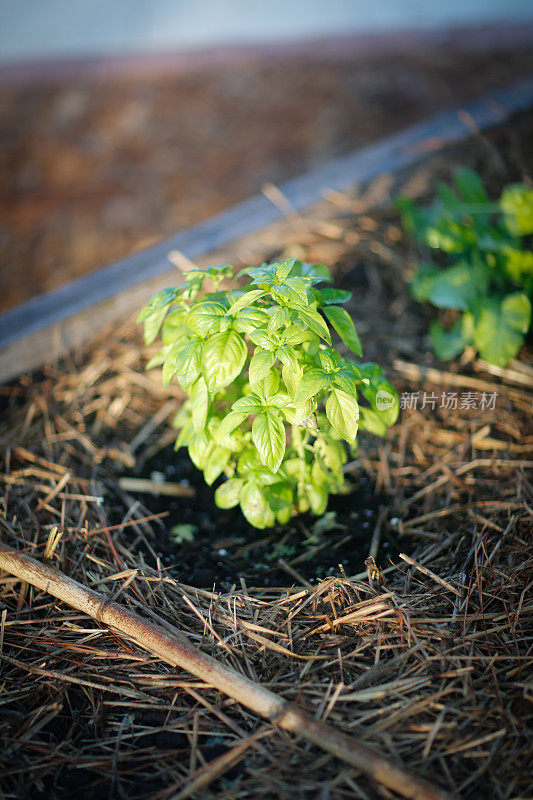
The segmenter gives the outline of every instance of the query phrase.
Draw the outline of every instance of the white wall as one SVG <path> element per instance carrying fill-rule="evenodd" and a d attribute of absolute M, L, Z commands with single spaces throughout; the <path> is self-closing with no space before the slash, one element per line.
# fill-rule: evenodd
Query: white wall
<path fill-rule="evenodd" d="M 0 0 L 0 62 L 6 62 L 82 56 L 112 55 L 190 47 L 318 37 L 327 35 L 407 28 L 431 28 L 470 24 L 480 25 L 500 20 L 508 22 L 533 21 L 533 0 Z"/>

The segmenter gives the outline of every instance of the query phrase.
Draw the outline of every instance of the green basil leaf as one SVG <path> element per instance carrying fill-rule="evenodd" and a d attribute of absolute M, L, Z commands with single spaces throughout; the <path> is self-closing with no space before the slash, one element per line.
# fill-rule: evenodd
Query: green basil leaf
<path fill-rule="evenodd" d="M 532 279 L 533 275 L 533 251 L 519 250 L 510 247 L 505 249 L 504 258 L 504 268 L 511 281 L 519 286 L 525 287 L 527 281 Z"/>
<path fill-rule="evenodd" d="M 266 294 L 266 292 L 260 289 L 252 290 L 247 292 L 237 300 L 235 301 L 227 312 L 227 316 L 233 316 L 243 309 L 248 307 L 258 300 L 258 299 Z"/>
<path fill-rule="evenodd" d="M 281 475 L 281 471 L 274 473 L 269 469 L 260 463 L 259 465 L 249 472 L 249 479 L 253 479 L 262 489 L 267 486 L 270 486 L 274 484 L 279 484 L 281 479 L 286 476 Z"/>
<path fill-rule="evenodd" d="M 291 317 L 291 310 L 285 307 L 277 306 L 272 308 L 271 316 L 268 325 L 269 332 L 276 331 L 281 327 L 285 327 L 289 324 Z"/>
<path fill-rule="evenodd" d="M 278 482 L 268 486 L 263 491 L 269 507 L 275 513 L 277 521 L 285 525 L 291 518 L 294 505 L 293 491 L 291 487 L 278 481 Z"/>
<path fill-rule="evenodd" d="M 366 362 L 364 363 L 360 363 L 358 366 L 362 378 L 367 379 L 373 379 L 382 376 L 382 368 L 377 364 L 373 362 Z"/>
<path fill-rule="evenodd" d="M 252 526 L 262 529 L 272 526 L 275 520 L 274 515 L 269 508 L 265 497 L 258 486 L 252 481 L 245 483 L 240 494 L 240 504 L 244 515 Z"/>
<path fill-rule="evenodd" d="M 347 458 L 345 449 L 341 442 L 329 438 L 326 442 L 321 454 L 327 468 L 333 472 L 334 474 L 341 473 L 342 467 L 346 462 Z"/>
<path fill-rule="evenodd" d="M 181 447 L 186 446 L 188 447 L 192 439 L 195 434 L 191 419 L 182 426 L 174 446 L 174 450 L 178 451 Z"/>
<path fill-rule="evenodd" d="M 360 406 L 359 430 L 364 430 L 379 436 L 383 436 L 387 433 L 388 427 L 380 414 L 371 408 Z"/>
<path fill-rule="evenodd" d="M 167 353 L 164 362 L 162 372 L 162 380 L 163 386 L 167 386 L 177 371 L 178 358 L 180 350 L 178 346 L 173 346 Z"/>
<path fill-rule="evenodd" d="M 329 385 L 331 381 L 331 377 L 322 369 L 311 369 L 304 373 L 303 377 L 297 387 L 295 394 L 294 401 L 297 406 L 304 403 Z"/>
<path fill-rule="evenodd" d="M 211 392 L 217 392 L 232 383 L 242 370 L 245 363 L 248 351 L 243 338 L 234 329 L 216 334 L 206 341 L 203 353 L 202 364 L 202 371 L 208 387 Z"/>
<path fill-rule="evenodd" d="M 441 272 L 440 268 L 432 264 L 421 264 L 413 278 L 410 284 L 411 293 L 415 299 L 420 302 L 427 302 L 429 298 L 429 294 L 437 277 Z"/>
<path fill-rule="evenodd" d="M 430 247 L 436 249 L 441 249 L 445 252 L 450 253 L 461 253 L 476 246 L 476 235 L 475 231 L 465 226 L 446 218 L 442 218 L 433 226 L 429 226 L 425 233 L 425 239 Z"/>
<path fill-rule="evenodd" d="M 314 514 L 320 516 L 326 511 L 328 500 L 328 490 L 323 486 L 317 486 L 314 484 L 310 484 L 307 488 L 306 492 L 310 507 Z"/>
<path fill-rule="evenodd" d="M 163 309 L 166 311 L 168 307 L 178 295 L 180 287 L 171 287 L 161 291 L 152 297 L 148 305 L 142 309 L 137 319 L 138 323 L 144 322 L 147 318 Z"/>
<path fill-rule="evenodd" d="M 164 321 L 167 311 L 167 307 L 163 307 L 153 312 L 144 320 L 144 343 L 148 345 L 152 344 L 155 340 Z"/>
<path fill-rule="evenodd" d="M 299 260 L 295 260 L 291 269 L 291 275 L 309 278 L 318 281 L 331 281 L 332 277 L 330 271 L 322 264 L 310 264 Z"/>
<path fill-rule="evenodd" d="M 478 204 L 482 204 L 488 202 L 488 198 L 482 181 L 480 177 L 474 170 L 467 168 L 459 168 L 454 175 L 454 181 L 457 188 L 464 199 L 467 203 Z"/>
<path fill-rule="evenodd" d="M 276 276 L 279 280 L 284 281 L 289 275 L 295 262 L 295 259 L 289 259 L 274 263 L 272 266 L 276 268 L 275 272 Z"/>
<path fill-rule="evenodd" d="M 186 335 L 186 321 L 189 312 L 183 308 L 175 308 L 166 317 L 162 325 L 161 336 L 162 340 L 165 345 L 169 345 L 174 344 L 177 340 Z"/>
<path fill-rule="evenodd" d="M 255 394 L 251 394 L 240 398 L 232 404 L 232 411 L 238 412 L 245 415 L 259 413 L 263 407 L 263 401 Z"/>
<path fill-rule="evenodd" d="M 192 340 L 191 342 L 180 349 L 177 359 L 177 366 L 176 373 L 178 381 L 184 390 L 188 391 L 191 385 L 196 381 L 200 374 L 203 346 L 202 340 Z"/>
<path fill-rule="evenodd" d="M 210 449 L 208 457 L 204 460 L 204 476 L 207 484 L 210 485 L 218 478 L 228 464 L 231 455 L 231 451 L 225 448 L 215 445 Z"/>
<path fill-rule="evenodd" d="M 209 396 L 206 384 L 204 379 L 200 377 L 189 390 L 190 401 L 192 406 L 192 415 L 194 430 L 197 432 L 204 430 L 206 424 L 209 401 Z"/>
<path fill-rule="evenodd" d="M 204 431 L 193 435 L 188 443 L 189 454 L 195 466 L 199 469 L 203 470 L 213 444 Z"/>
<path fill-rule="evenodd" d="M 292 346 L 302 344 L 309 341 L 316 336 L 308 330 L 291 324 L 282 334 L 281 339 L 285 346 Z"/>
<path fill-rule="evenodd" d="M 283 409 L 291 403 L 291 399 L 289 395 L 284 392 L 279 392 L 277 391 L 273 394 L 269 394 L 267 399 L 268 405 L 275 407 L 279 409 Z M 278 377 L 278 387 L 279 385 L 279 375 Z"/>
<path fill-rule="evenodd" d="M 288 405 L 282 409 L 285 417 L 290 424 L 302 425 L 306 422 L 305 427 L 313 427 L 314 420 L 312 416 L 316 410 L 317 407 L 316 400 L 310 399 L 302 404 L 296 404 Z"/>
<path fill-rule="evenodd" d="M 268 322 L 269 318 L 265 310 L 261 308 L 248 307 L 238 312 L 234 317 L 233 326 L 237 332 L 250 334 Z"/>
<path fill-rule="evenodd" d="M 505 367 L 512 357 L 516 356 L 522 345 L 531 321 L 531 304 L 527 296 L 521 293 L 513 293 L 502 299 L 491 297 L 483 298 L 474 310 L 475 324 L 474 343 L 483 359 L 497 366 Z"/>
<path fill-rule="evenodd" d="M 273 352 L 261 349 L 256 349 L 251 359 L 249 367 L 249 379 L 251 386 L 262 380 L 267 374 L 275 363 L 276 358 Z"/>
<path fill-rule="evenodd" d="M 297 311 L 299 317 L 311 331 L 331 344 L 331 336 L 326 323 L 316 309 L 316 304 L 312 304 L 306 309 L 299 307 Z"/>
<path fill-rule="evenodd" d="M 169 353 L 168 347 L 164 347 L 159 350 L 157 354 L 150 359 L 145 366 L 145 370 L 147 371 L 162 365 L 166 359 Z"/>
<path fill-rule="evenodd" d="M 262 466 L 259 456 L 256 449 L 251 447 L 240 454 L 238 459 L 237 468 L 239 473 L 247 475 L 251 472 Z"/>
<path fill-rule="evenodd" d="M 333 373 L 340 366 L 341 358 L 337 352 L 332 348 L 328 347 L 328 348 L 321 349 L 318 355 L 318 359 L 322 368 L 329 374 Z"/>
<path fill-rule="evenodd" d="M 428 210 L 419 208 L 410 198 L 404 197 L 399 197 L 395 199 L 395 204 L 401 214 L 402 222 L 402 226 L 418 240 L 423 240 L 425 232 L 428 222 Z"/>
<path fill-rule="evenodd" d="M 272 340 L 266 330 L 257 330 L 250 332 L 250 338 L 253 343 L 259 346 L 263 349 L 270 351 L 274 351 L 276 348 L 276 344 Z"/>
<path fill-rule="evenodd" d="M 358 426 L 359 412 L 358 404 L 356 398 L 337 388 L 333 388 L 326 403 L 326 414 L 334 429 L 338 434 L 350 444 L 354 443 L 356 438 Z"/>
<path fill-rule="evenodd" d="M 334 376 L 334 385 L 346 392 L 355 395 L 357 390 L 357 386 L 360 382 L 360 378 L 354 369 L 352 369 L 350 364 L 350 367 L 343 367 L 336 372 Z"/>
<path fill-rule="evenodd" d="M 505 225 L 512 236 L 521 236 L 528 235 L 533 233 L 533 189 L 521 184 L 515 184 L 506 187 L 500 199 L 500 205 L 504 214 Z"/>
<path fill-rule="evenodd" d="M 203 344 L 200 339 L 194 339 L 185 344 L 179 343 L 172 348 L 165 362 L 163 369 L 163 384 L 167 385 L 173 376 L 176 375 L 179 382 L 183 389 L 187 392 L 200 375 Z"/>
<path fill-rule="evenodd" d="M 275 284 L 270 287 L 270 291 L 273 299 L 285 307 L 288 305 L 300 305 L 301 303 L 297 295 L 295 295 L 289 287 L 282 283 L 283 284 Z"/>
<path fill-rule="evenodd" d="M 275 473 L 278 470 L 284 455 L 286 446 L 286 436 L 284 424 L 281 420 L 279 415 L 266 409 L 255 417 L 252 427 L 252 439 L 259 453 L 262 463 Z"/>
<path fill-rule="evenodd" d="M 214 302 L 203 301 L 192 308 L 188 316 L 187 321 L 188 327 L 198 335 L 203 337 L 220 331 L 223 320 L 229 326 L 229 321 L 225 320 L 226 308 L 222 304 Z"/>
<path fill-rule="evenodd" d="M 292 458 L 284 461 L 283 468 L 288 477 L 294 481 L 302 482 L 307 478 L 308 465 L 299 458 Z"/>
<path fill-rule="evenodd" d="M 291 278 L 287 278 L 285 281 L 285 285 L 288 286 L 291 291 L 295 296 L 298 299 L 305 305 L 307 306 L 309 301 L 308 302 L 307 289 L 305 283 L 303 279 L 299 277 L 295 277 Z"/>
<path fill-rule="evenodd" d="M 291 504 L 287 504 L 276 512 L 276 520 L 280 525 L 285 525 L 289 522 L 293 515 L 293 509 L 294 505 L 293 502 Z"/>
<path fill-rule="evenodd" d="M 244 484 L 243 479 L 237 478 L 230 478 L 215 490 L 215 501 L 218 507 L 224 509 L 229 509 L 239 504 L 241 491 Z"/>
<path fill-rule="evenodd" d="M 190 405 L 190 403 L 187 399 L 179 408 L 178 412 L 175 415 L 172 422 L 172 426 L 176 428 L 180 428 L 189 422 L 192 422 L 192 411 Z"/>
<path fill-rule="evenodd" d="M 320 339 L 318 335 L 309 330 L 308 331 L 309 336 L 302 344 L 303 349 L 306 355 L 311 359 L 318 355 L 320 348 Z"/>
<path fill-rule="evenodd" d="M 242 271 L 243 273 L 248 275 L 253 278 L 252 284 L 269 283 L 276 279 L 277 275 L 277 264 L 264 264 L 260 267 L 248 268 Z"/>
<path fill-rule="evenodd" d="M 380 416 L 388 427 L 396 422 L 399 411 L 399 401 L 397 393 L 389 381 L 381 377 L 371 379 L 369 385 L 361 384 L 359 388 L 361 392 L 370 402 L 373 408 Z"/>
<path fill-rule="evenodd" d="M 327 287 L 320 290 L 314 290 L 320 306 L 333 305 L 340 303 L 347 303 L 351 298 L 353 294 L 349 291 Z"/>
<path fill-rule="evenodd" d="M 266 401 L 277 393 L 280 385 L 280 378 L 277 370 L 274 369 L 269 371 L 265 377 L 254 386 L 254 391 L 258 394 L 262 396 Z"/>
<path fill-rule="evenodd" d="M 217 434 L 219 441 L 222 444 L 225 438 L 231 435 L 236 428 L 246 419 L 247 414 L 236 411 L 232 411 L 225 416 L 218 427 Z"/>
<path fill-rule="evenodd" d="M 284 366 L 291 368 L 293 372 L 298 372 L 299 365 L 296 352 L 293 347 L 288 346 L 284 345 L 275 352 L 275 356 L 279 359 Z"/>
<path fill-rule="evenodd" d="M 315 458 L 312 465 L 311 472 L 311 478 L 313 486 L 317 488 L 325 488 L 328 493 L 330 489 L 335 487 L 334 481 L 332 483 L 331 477 L 325 470 L 322 465 L 320 459 Z"/>
<path fill-rule="evenodd" d="M 427 299 L 434 305 L 440 308 L 454 308 L 462 310 L 471 309 L 477 297 L 487 292 L 491 271 L 487 265 L 480 262 L 474 263 L 463 260 L 453 266 L 443 270 L 435 277 L 427 294 Z"/>
<path fill-rule="evenodd" d="M 294 397 L 295 393 L 303 375 L 303 369 L 297 362 L 297 366 L 294 369 L 286 364 L 283 364 L 282 369 L 282 378 L 286 388 L 290 395 Z"/>
<path fill-rule="evenodd" d="M 449 330 L 444 329 L 438 321 L 434 321 L 430 327 L 430 336 L 433 348 L 435 353 L 439 359 L 449 360 L 454 358 L 465 350 L 465 348 L 473 344 L 474 338 L 474 322 L 472 314 L 465 312 L 454 324 Z"/>
<path fill-rule="evenodd" d="M 326 306 L 324 310 L 325 315 L 344 343 L 358 356 L 362 356 L 362 351 L 361 344 L 354 325 L 353 321 L 348 313 L 344 308 L 337 306 Z"/>

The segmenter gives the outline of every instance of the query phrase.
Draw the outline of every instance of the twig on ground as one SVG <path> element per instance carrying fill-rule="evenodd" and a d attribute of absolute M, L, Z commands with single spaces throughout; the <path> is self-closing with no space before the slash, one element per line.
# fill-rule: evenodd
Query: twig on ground
<path fill-rule="evenodd" d="M 275 725 L 302 737 L 355 767 L 378 782 L 412 800 L 446 800 L 450 795 L 424 780 L 410 774 L 386 757 L 379 755 L 365 745 L 321 722 L 316 721 L 272 692 L 193 647 L 179 631 L 171 635 L 109 599 L 51 568 L 0 543 L 0 568 L 26 582 L 50 594 L 131 639 L 139 646 L 155 654 L 168 663 L 183 668 L 246 706 Z"/>

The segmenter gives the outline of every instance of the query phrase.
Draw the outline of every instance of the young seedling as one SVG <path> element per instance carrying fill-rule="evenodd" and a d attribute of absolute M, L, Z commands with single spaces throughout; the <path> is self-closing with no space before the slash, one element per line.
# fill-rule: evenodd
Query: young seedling
<path fill-rule="evenodd" d="M 214 496 L 220 508 L 230 508 L 239 504 L 248 521 L 259 529 L 287 522 L 293 514 L 310 510 L 319 516 L 326 510 L 329 494 L 347 491 L 342 468 L 347 459 L 344 441 L 355 454 L 358 428 L 382 435 L 398 416 L 398 396 L 376 363 L 355 363 L 332 348 L 330 324 L 353 355 L 362 356 L 360 342 L 353 322 L 341 304 L 350 299 L 349 291 L 316 287 L 331 277 L 323 265 L 311 265 L 292 259 L 242 271 L 252 279 L 244 289 L 221 290 L 221 282 L 234 276 L 228 265 L 186 272 L 186 284 L 157 293 L 138 318 L 145 326 L 145 343 L 152 343 L 160 333 L 163 347 L 146 368 L 161 366 L 164 385 L 175 377 L 188 395 L 174 422 L 180 430 L 175 449 L 187 445 L 192 462 L 203 471 L 208 485 L 225 475 Z M 205 281 L 211 281 L 213 292 L 202 293 Z"/>
<path fill-rule="evenodd" d="M 399 200 L 405 228 L 434 251 L 442 251 L 453 263 L 443 269 L 433 263 L 423 263 L 412 280 L 411 289 L 415 299 L 445 309 L 456 309 L 460 314 L 452 326 L 446 329 L 436 320 L 429 329 L 432 345 L 437 356 L 445 360 L 452 359 L 472 345 L 486 361 L 504 367 L 520 350 L 531 323 L 531 301 L 533 297 L 533 255 L 530 236 L 533 232 L 533 190 L 524 185 L 514 184 L 505 188 L 498 202 L 491 202 L 478 174 L 466 168 L 456 171 L 454 180 L 455 190 L 444 184 L 437 185 L 438 198 L 430 208 L 418 208 L 407 197 Z"/>

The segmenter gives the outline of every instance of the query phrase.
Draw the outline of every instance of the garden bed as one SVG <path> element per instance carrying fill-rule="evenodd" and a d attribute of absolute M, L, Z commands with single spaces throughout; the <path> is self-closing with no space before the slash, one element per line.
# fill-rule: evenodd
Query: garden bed
<path fill-rule="evenodd" d="M 436 180 L 449 178 L 456 165 L 478 168 L 495 195 L 503 184 L 532 174 L 533 115 L 527 114 L 397 177 L 384 176 L 357 194 L 334 194 L 304 215 L 292 215 L 282 231 L 254 259 L 291 255 L 325 263 L 335 272 L 337 285 L 354 292 L 351 306 L 367 359 L 383 363 L 405 406 L 385 441 L 362 435 L 359 460 L 347 466 L 354 493 L 333 499 L 324 518 L 302 516 L 280 530 L 257 532 L 234 511 L 220 511 L 184 453 L 173 454 L 171 421 L 183 395 L 176 385 L 163 390 L 158 373 L 142 371 L 153 349 L 141 347 L 139 332 L 130 321 L 112 328 L 87 350 L 2 389 L 2 541 L 51 563 L 85 585 L 102 591 L 142 615 L 182 629 L 197 646 L 312 714 L 408 766 L 411 771 L 463 798 L 520 798 L 530 793 L 527 677 L 531 524 L 533 447 L 531 432 L 533 377 L 530 342 L 507 370 L 496 370 L 468 355 L 454 364 L 437 363 L 428 348 L 427 324 L 432 312 L 411 299 L 405 282 L 417 254 L 402 232 L 390 199 L 398 192 L 430 198 Z M 186 672 L 172 668 L 83 615 L 7 575 L 0 579 L 0 739 L 0 792 L 7 798 L 123 797 L 160 799 L 191 796 L 198 798 L 390 798 L 396 795 L 301 739 L 284 734 Z M 177 483 L 188 496 L 173 497 L 129 493 L 124 477 Z M 245 265 L 250 254 L 237 249 L 226 256 Z M 179 543 L 175 537 L 194 534 L 194 542 Z"/>
<path fill-rule="evenodd" d="M 532 26 L 497 26 L 483 30 L 468 27 L 451 32 L 394 33 L 383 36 L 362 35 L 300 46 L 289 43 L 221 54 L 134 58 L 58 65 L 0 67 L 0 264 L 0 309 L 4 311 L 193 225 L 259 191 L 265 183 L 284 181 L 420 120 L 522 79 L 533 71 Z"/>

